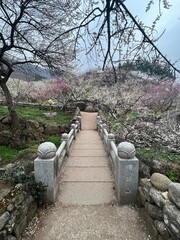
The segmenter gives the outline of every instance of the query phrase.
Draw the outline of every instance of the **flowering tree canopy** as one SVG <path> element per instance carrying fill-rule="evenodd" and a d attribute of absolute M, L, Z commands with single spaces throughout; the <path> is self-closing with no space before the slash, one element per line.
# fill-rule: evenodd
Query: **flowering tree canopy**
<path fill-rule="evenodd" d="M 144 105 L 150 107 L 155 110 L 158 111 L 163 111 L 168 110 L 171 106 L 173 102 L 173 101 L 178 94 L 180 94 L 180 84 L 175 84 L 174 81 L 170 80 L 167 80 L 158 84 L 151 83 L 147 85 L 146 90 L 145 88 L 145 93 L 141 99 Z"/>
<path fill-rule="evenodd" d="M 59 78 L 59 79 L 54 80 L 49 84 L 44 85 L 44 87 L 42 87 L 39 89 L 32 89 L 30 95 L 31 99 L 33 99 L 36 101 L 37 101 L 42 104 L 43 103 L 50 99 L 56 100 L 56 102 L 58 102 L 62 104 L 65 104 L 66 100 L 68 100 L 71 94 L 71 88 L 70 84 L 63 80 Z"/>
<path fill-rule="evenodd" d="M 15 66 L 17 66 L 28 63 L 39 64 L 51 67 L 56 70 L 60 68 L 61 71 L 68 65 L 73 58 L 74 53 L 73 52 L 72 44 L 74 37 L 71 33 L 65 33 L 67 26 L 72 24 L 72 20 L 76 14 L 76 10 L 79 5 L 79 0 L 72 1 L 68 0 L 60 1 L 62 0 L 50 0 L 46 1 L 42 0 L 1 0 L 0 3 L 0 75 L 0 85 L 4 93 L 9 111 L 11 116 L 12 122 L 17 122 L 17 116 L 13 104 L 11 95 L 6 84 L 13 71 Z"/>

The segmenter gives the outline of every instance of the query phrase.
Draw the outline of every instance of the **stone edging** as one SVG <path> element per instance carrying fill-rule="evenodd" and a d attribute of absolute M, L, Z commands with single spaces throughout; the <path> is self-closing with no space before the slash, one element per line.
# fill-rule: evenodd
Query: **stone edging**
<path fill-rule="evenodd" d="M 4 239 L 19 240 L 22 234 L 26 228 L 29 222 L 31 221 L 35 214 L 37 209 L 37 204 L 33 198 L 28 192 L 21 189 L 21 184 L 17 184 L 14 188 L 10 187 L 6 188 L 3 195 L 1 195 L 0 202 L 0 239 Z"/>
<path fill-rule="evenodd" d="M 152 233 L 153 239 L 162 240 L 179 240 L 180 232 L 180 220 L 179 222 L 180 216 L 180 183 L 173 182 L 168 178 L 164 175 L 159 173 L 153 173 L 150 179 L 144 178 L 140 180 L 140 185 L 138 191 L 138 198 L 141 203 L 145 208 L 147 215 L 147 219 L 149 223 L 148 225 L 151 226 Z"/>

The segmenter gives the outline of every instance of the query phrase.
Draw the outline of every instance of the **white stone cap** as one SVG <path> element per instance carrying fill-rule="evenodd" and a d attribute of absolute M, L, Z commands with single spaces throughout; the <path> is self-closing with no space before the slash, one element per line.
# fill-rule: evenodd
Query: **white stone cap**
<path fill-rule="evenodd" d="M 108 139 L 113 139 L 114 141 L 115 135 L 113 133 L 109 133 L 108 135 Z"/>
<path fill-rule="evenodd" d="M 135 147 L 132 143 L 126 142 L 122 142 L 118 145 L 117 150 L 119 158 L 126 159 L 131 159 L 135 157 Z"/>
<path fill-rule="evenodd" d="M 67 141 L 69 137 L 70 136 L 66 133 L 63 133 L 61 137 L 61 140 L 64 141 L 64 140 Z"/>
<path fill-rule="evenodd" d="M 48 159 L 53 158 L 56 154 L 57 149 L 55 145 L 56 144 L 54 144 L 51 142 L 45 142 L 41 144 L 40 144 L 38 148 L 37 154 L 39 158 L 44 159 Z"/>

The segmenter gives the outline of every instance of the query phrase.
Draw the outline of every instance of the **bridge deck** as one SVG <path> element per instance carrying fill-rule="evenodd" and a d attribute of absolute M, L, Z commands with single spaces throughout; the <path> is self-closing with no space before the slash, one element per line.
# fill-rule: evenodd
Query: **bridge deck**
<path fill-rule="evenodd" d="M 113 188 L 114 186 L 114 180 L 109 165 L 108 158 L 101 139 L 96 129 L 96 119 L 97 113 L 89 113 L 81 112 L 82 120 L 82 130 L 79 134 L 71 149 L 70 155 L 61 180 L 59 200 L 61 202 L 64 204 L 79 205 L 91 205 L 98 204 L 111 203 L 115 200 L 115 196 Z"/>
<path fill-rule="evenodd" d="M 60 191 L 56 206 L 46 210 L 46 213 L 41 216 L 40 221 L 41 223 L 34 236 L 29 239 L 34 240 L 68 240 L 72 239 L 81 240 L 124 240 L 151 239 L 148 234 L 142 217 L 139 209 L 132 206 L 117 206 L 114 190 L 114 181 L 105 150 L 101 139 L 96 130 L 96 119 L 97 113 L 86 113 L 82 112 L 82 130 L 78 135 L 71 149 L 70 156 L 64 169 L 60 182 Z"/>

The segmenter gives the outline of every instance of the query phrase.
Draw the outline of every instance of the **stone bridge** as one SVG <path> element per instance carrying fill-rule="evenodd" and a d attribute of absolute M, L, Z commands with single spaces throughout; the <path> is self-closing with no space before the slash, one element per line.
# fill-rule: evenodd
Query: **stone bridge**
<path fill-rule="evenodd" d="M 62 135 L 61 145 L 57 150 L 53 143 L 44 143 L 39 146 L 38 153 L 38 158 L 34 161 L 36 182 L 40 181 L 47 186 L 46 196 L 46 200 L 51 203 L 55 203 L 55 206 L 50 208 L 44 213 L 40 219 L 40 226 L 31 240 L 56 240 L 61 239 L 96 240 L 100 239 L 107 240 L 134 240 L 141 239 L 146 240 L 150 239 L 155 240 L 179 240 L 180 232 L 180 184 L 173 182 L 163 174 L 157 173 L 153 173 L 150 179 L 144 178 L 139 180 L 139 162 L 135 155 L 135 149 L 133 144 L 127 142 L 123 142 L 116 146 L 113 133 L 108 133 L 106 124 L 103 123 L 97 113 L 91 113 L 81 112 L 74 125 L 72 123 L 70 132 Z M 145 207 L 138 208 L 137 197 L 140 204 Z"/>
<path fill-rule="evenodd" d="M 114 135 L 107 132 L 106 126 L 101 121 L 100 117 L 95 113 L 89 113 L 81 112 L 81 116 L 77 117 L 77 122 L 71 126 L 71 131 L 67 134 L 62 134 L 62 142 L 58 150 L 52 143 L 45 143 L 40 145 L 38 151 L 38 157 L 35 161 L 35 173 L 36 181 L 42 181 L 47 187 L 46 200 L 55 204 L 55 206 L 48 209 L 40 218 L 40 227 L 31 239 L 36 240 L 65 239 L 63 240 L 74 239 L 83 240 L 90 239 L 95 240 L 102 239 L 123 240 L 152 239 L 148 233 L 141 209 L 131 204 L 135 202 L 137 193 L 138 183 L 138 161 L 135 157 L 135 150 L 133 145 L 128 143 L 124 143 L 116 147 L 114 140 Z"/>
<path fill-rule="evenodd" d="M 138 179 L 139 163 L 137 158 L 135 158 L 135 149 L 133 144 L 126 142 L 121 143 L 116 147 L 113 134 L 107 132 L 106 124 L 103 124 L 97 113 L 91 113 L 81 112 L 81 116 L 78 116 L 76 124 L 72 124 L 70 134 L 62 134 L 62 142 L 58 150 L 56 148 L 52 143 L 44 143 L 39 146 L 38 153 L 38 157 L 35 161 L 35 175 L 36 181 L 40 181 L 47 186 L 46 201 L 55 203 L 59 187 L 60 189 L 60 196 L 62 203 L 73 204 L 94 204 L 109 203 L 113 201 L 117 198 L 118 203 L 123 204 L 127 204 L 136 202 L 138 186 Z M 66 156 L 68 157 L 64 170 L 62 167 Z M 59 184 L 59 176 L 61 180 Z"/>

